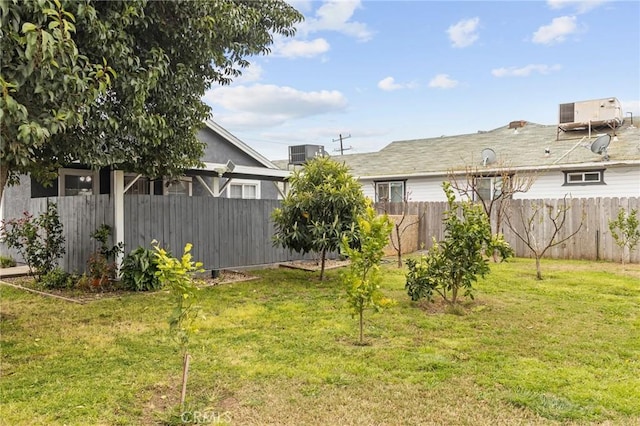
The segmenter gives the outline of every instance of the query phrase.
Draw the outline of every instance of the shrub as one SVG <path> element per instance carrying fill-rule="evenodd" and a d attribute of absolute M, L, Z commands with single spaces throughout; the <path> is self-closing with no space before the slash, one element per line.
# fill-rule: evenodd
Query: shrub
<path fill-rule="evenodd" d="M 57 261 L 65 252 L 63 228 L 58 215 L 56 203 L 49 203 L 46 211 L 36 218 L 26 211 L 21 219 L 12 219 L 2 222 L 0 240 L 10 248 L 17 250 L 29 267 L 30 273 L 38 281 L 48 272 L 53 270 L 57 265 Z"/>
<path fill-rule="evenodd" d="M 0 268 L 5 268 L 14 267 L 16 266 L 16 262 L 13 258 L 5 256 L 0 256 Z"/>
<path fill-rule="evenodd" d="M 631 252 L 640 241 L 640 223 L 637 217 L 638 209 L 631 209 L 628 214 L 623 207 L 622 209 L 621 207 L 615 220 L 609 220 L 608 224 L 612 236 L 615 240 L 616 244 L 621 248 L 621 263 L 624 264 L 625 260 L 625 249 L 629 249 L 629 257 Z"/>
<path fill-rule="evenodd" d="M 489 221 L 481 206 L 467 202 L 456 203 L 454 194 L 449 183 L 445 182 L 443 187 L 447 197 L 449 208 L 444 214 L 445 240 L 435 244 L 426 255 L 417 260 L 409 259 L 407 263 L 409 270 L 406 277 L 406 290 L 413 301 L 425 297 L 430 301 L 434 293 L 438 294 L 447 302 L 455 306 L 460 291 L 464 290 L 464 295 L 473 298 L 473 282 L 477 281 L 477 275 L 484 277 L 490 270 L 486 256 L 497 251 L 503 260 L 514 254 L 511 248 L 500 236 L 492 236 Z"/>
<path fill-rule="evenodd" d="M 46 289 L 65 289 L 74 287 L 75 281 L 74 276 L 57 267 L 43 275 L 41 277 L 39 282 L 42 287 Z"/>
<path fill-rule="evenodd" d="M 124 290 L 141 291 L 150 291 L 160 289 L 161 283 L 156 273 L 158 270 L 158 259 L 152 250 L 147 249 L 143 247 L 140 247 L 130 252 L 124 259 L 121 269 L 122 276 L 121 283 Z"/>

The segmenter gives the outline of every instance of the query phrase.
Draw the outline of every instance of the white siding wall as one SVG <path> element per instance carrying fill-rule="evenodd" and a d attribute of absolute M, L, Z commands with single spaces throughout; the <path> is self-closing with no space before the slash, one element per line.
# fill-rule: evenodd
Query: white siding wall
<path fill-rule="evenodd" d="M 518 193 L 513 196 L 517 199 L 544 199 L 548 198 L 557 199 L 562 198 L 566 195 L 573 198 L 622 197 L 640 197 L 640 166 L 619 166 L 606 168 L 604 172 L 604 185 L 576 185 L 564 186 L 564 173 L 560 170 L 544 172 L 538 175 L 530 190 L 526 193 Z M 410 201 L 447 201 L 441 186 L 445 176 L 407 179 L 406 188 L 409 193 Z M 375 201 L 375 185 L 372 180 L 361 179 L 365 195 Z"/>
<path fill-rule="evenodd" d="M 607 168 L 604 172 L 604 185 L 570 185 L 564 186 L 564 174 L 561 170 L 547 172 L 538 176 L 532 187 L 527 193 L 521 194 L 517 194 L 513 198 L 530 199 L 557 198 L 562 198 L 566 195 L 573 198 L 621 197 L 635 197 L 640 196 L 640 166 L 626 166 L 624 167 Z"/>

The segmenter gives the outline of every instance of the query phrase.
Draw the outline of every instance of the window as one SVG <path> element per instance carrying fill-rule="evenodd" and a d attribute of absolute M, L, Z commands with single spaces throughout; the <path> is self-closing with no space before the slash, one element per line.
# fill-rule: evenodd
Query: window
<path fill-rule="evenodd" d="M 99 183 L 99 175 L 96 171 L 81 169 L 59 169 L 59 194 L 63 196 L 93 195 L 98 193 Z"/>
<path fill-rule="evenodd" d="M 151 193 L 151 183 L 147 177 L 141 177 L 136 180 L 131 187 L 127 190 L 126 195 L 146 195 Z M 126 187 L 132 182 L 136 179 L 137 175 L 135 174 L 124 174 L 124 186 Z"/>
<path fill-rule="evenodd" d="M 564 185 L 582 185 L 605 184 L 603 177 L 604 169 L 599 170 L 577 171 L 564 171 L 565 179 Z"/>
<path fill-rule="evenodd" d="M 488 201 L 499 198 L 502 194 L 503 179 L 499 176 L 500 177 L 476 177 L 475 182 L 474 201 Z"/>
<path fill-rule="evenodd" d="M 234 179 L 229 185 L 227 189 L 227 198 L 246 199 L 260 199 L 260 188 L 258 182 L 236 180 Z"/>
<path fill-rule="evenodd" d="M 192 177 L 183 177 L 176 180 L 164 180 L 164 195 L 183 195 L 192 196 Z"/>
<path fill-rule="evenodd" d="M 392 182 L 376 182 L 376 202 L 403 202 L 405 198 L 405 181 L 394 181 Z"/>

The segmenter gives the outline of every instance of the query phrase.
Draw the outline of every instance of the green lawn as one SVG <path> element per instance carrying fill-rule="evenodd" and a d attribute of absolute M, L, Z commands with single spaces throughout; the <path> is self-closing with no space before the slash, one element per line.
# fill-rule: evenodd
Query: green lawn
<path fill-rule="evenodd" d="M 192 340 L 186 421 L 198 414 L 203 421 L 241 425 L 285 424 L 289 425 L 458 424 L 640 424 L 640 265 L 543 260 L 544 281 L 535 281 L 535 265 L 530 259 L 516 259 L 505 264 L 492 265 L 492 273 L 478 283 L 475 302 L 466 302 L 463 315 L 444 312 L 442 306 L 411 302 L 404 292 L 404 271 L 385 265 L 384 291 L 399 303 L 382 313 L 365 313 L 367 346 L 357 346 L 357 322 L 348 311 L 337 271 L 329 271 L 329 281 L 319 282 L 316 275 L 301 271 L 280 269 L 251 271 L 261 279 L 202 289 L 201 304 L 206 318 L 200 322 L 200 331 Z M 167 293 L 133 294 L 78 305 L 0 286 L 1 317 L 0 425 L 55 424 L 182 424 L 178 406 L 182 358 L 167 334 L 171 307 Z"/>

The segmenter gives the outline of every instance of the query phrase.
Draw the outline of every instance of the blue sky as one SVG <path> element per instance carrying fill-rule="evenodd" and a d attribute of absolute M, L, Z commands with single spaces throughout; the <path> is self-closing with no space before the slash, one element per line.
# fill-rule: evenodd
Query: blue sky
<path fill-rule="evenodd" d="M 290 1 L 305 17 L 295 37 L 275 40 L 271 55 L 250 58 L 251 65 L 232 85 L 213 87 L 203 98 L 212 108 L 213 119 L 270 160 L 287 158 L 289 145 L 320 144 L 332 155 L 339 155 L 338 135 L 352 135 L 343 142 L 351 154 L 376 151 L 393 141 L 462 134 L 494 129 L 520 119 L 543 124 L 557 124 L 559 103 L 614 97 L 621 101 L 624 113 L 631 112 L 640 123 L 640 1 L 466 1 L 338 1 Z"/>

